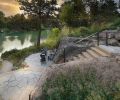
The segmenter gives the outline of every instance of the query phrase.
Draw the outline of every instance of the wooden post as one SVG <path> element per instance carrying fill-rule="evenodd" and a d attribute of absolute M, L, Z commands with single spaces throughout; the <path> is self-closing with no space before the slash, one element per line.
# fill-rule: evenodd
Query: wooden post
<path fill-rule="evenodd" d="M 99 31 L 97 34 L 97 45 L 99 46 L 100 39 L 99 35 Z"/>
<path fill-rule="evenodd" d="M 29 94 L 29 100 L 31 100 L 31 94 Z"/>
<path fill-rule="evenodd" d="M 106 31 L 106 46 L 108 46 L 108 33 Z"/>

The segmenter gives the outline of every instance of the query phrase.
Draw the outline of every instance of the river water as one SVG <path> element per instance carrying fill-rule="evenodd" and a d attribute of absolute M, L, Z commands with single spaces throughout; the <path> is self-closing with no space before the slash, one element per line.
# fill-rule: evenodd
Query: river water
<path fill-rule="evenodd" d="M 6 51 L 9 51 L 13 49 L 21 49 L 31 46 L 35 44 L 37 39 L 37 32 L 10 32 L 8 33 L 0 33 L 0 55 Z M 47 30 L 43 32 L 42 31 L 42 36 L 41 41 L 44 41 L 48 34 L 48 30 Z"/>

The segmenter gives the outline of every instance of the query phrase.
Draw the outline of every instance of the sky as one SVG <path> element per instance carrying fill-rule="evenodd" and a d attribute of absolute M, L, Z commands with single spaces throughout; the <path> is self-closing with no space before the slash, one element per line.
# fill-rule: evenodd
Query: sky
<path fill-rule="evenodd" d="M 15 15 L 16 13 L 20 13 L 21 11 L 19 9 L 19 4 L 14 0 L 0 0 L 0 11 L 3 11 L 4 12 L 6 16 Z"/>
<path fill-rule="evenodd" d="M 7 17 L 8 16 L 14 15 L 18 13 L 19 13 L 23 12 L 19 10 L 19 4 L 14 0 L 0 0 L 0 11 L 3 11 Z M 64 2 L 62 1 L 66 1 L 64 0 L 58 0 L 59 5 L 60 4 Z M 116 0 L 114 1 L 118 1 L 120 0 Z"/>
<path fill-rule="evenodd" d="M 15 0 L 0 0 L 0 11 L 3 11 L 5 14 L 5 16 L 9 16 L 14 15 L 18 13 L 19 13 L 23 12 L 19 10 L 19 5 L 17 1 Z M 64 0 L 58 0 L 58 1 L 60 5 L 63 1 Z"/>

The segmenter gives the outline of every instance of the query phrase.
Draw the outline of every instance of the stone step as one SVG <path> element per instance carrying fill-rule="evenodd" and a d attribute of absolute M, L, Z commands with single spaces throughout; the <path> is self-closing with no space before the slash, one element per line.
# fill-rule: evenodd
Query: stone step
<path fill-rule="evenodd" d="M 87 50 L 88 53 L 95 58 L 97 58 L 101 55 L 96 52 L 92 50 Z"/>
<path fill-rule="evenodd" d="M 73 60 L 77 60 L 81 58 L 75 57 L 73 57 Z"/>
<path fill-rule="evenodd" d="M 74 56 L 72 56 L 68 58 L 68 63 L 70 61 L 74 61 L 75 58 L 73 58 L 77 56 L 72 57 Z"/>
<path fill-rule="evenodd" d="M 89 53 L 85 52 L 81 53 L 84 54 L 82 55 L 86 57 L 86 59 L 93 59 L 93 58 Z"/>
<path fill-rule="evenodd" d="M 67 62 L 75 61 L 73 59 L 69 59 Z"/>
<path fill-rule="evenodd" d="M 81 54 L 79 54 L 78 57 L 79 57 L 79 61 L 83 61 L 88 58 L 86 58 L 86 57 Z"/>
<path fill-rule="evenodd" d="M 79 58 L 84 60 L 86 57 L 81 54 L 78 55 Z"/>
<path fill-rule="evenodd" d="M 111 56 L 105 52 L 104 51 L 100 49 L 95 47 L 91 47 L 91 51 L 92 50 L 104 57 L 106 57 Z"/>
<path fill-rule="evenodd" d="M 99 48 L 103 50 L 103 51 L 107 53 L 111 56 L 117 55 L 115 56 L 120 55 L 120 47 L 118 46 L 110 46 L 100 45 Z"/>
<path fill-rule="evenodd" d="M 97 48 L 108 55 L 109 56 L 111 56 L 113 54 L 103 48 L 99 46 L 95 47 Z"/>

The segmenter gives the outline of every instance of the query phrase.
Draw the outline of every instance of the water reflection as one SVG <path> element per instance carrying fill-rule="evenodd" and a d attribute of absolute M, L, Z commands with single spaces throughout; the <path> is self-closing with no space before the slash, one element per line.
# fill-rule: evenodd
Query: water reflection
<path fill-rule="evenodd" d="M 10 38 L 6 38 L 6 39 L 7 40 L 3 41 L 2 45 L 3 49 L 3 52 L 8 51 L 12 49 L 22 49 L 26 47 L 28 47 L 34 44 L 31 42 L 30 43 L 31 36 L 29 34 L 28 38 L 25 38 L 23 45 L 20 40 L 16 37 L 14 37 L 15 39 L 11 41 Z"/>
<path fill-rule="evenodd" d="M 20 33 L 16 32 L 18 33 L 0 33 L 0 56 L 3 52 L 8 51 L 12 49 L 21 49 L 34 45 L 36 41 L 37 32 L 30 32 Z M 48 31 L 44 31 L 46 32 L 43 32 L 42 36 L 42 40 L 40 41 L 44 41 L 47 36 Z"/>

